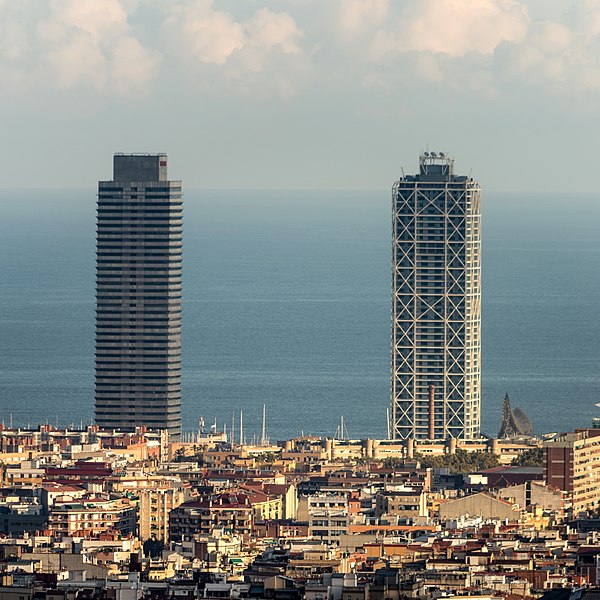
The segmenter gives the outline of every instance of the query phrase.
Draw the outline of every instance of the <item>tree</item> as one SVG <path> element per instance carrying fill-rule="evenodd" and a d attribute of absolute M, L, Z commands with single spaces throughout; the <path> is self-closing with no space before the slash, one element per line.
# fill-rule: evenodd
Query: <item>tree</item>
<path fill-rule="evenodd" d="M 415 455 L 422 467 L 441 468 L 447 468 L 453 473 L 469 473 L 491 468 L 499 465 L 498 457 L 493 454 L 485 452 L 471 452 L 458 448 L 454 454 L 448 454 L 436 456 L 419 455 Z"/>
<path fill-rule="evenodd" d="M 258 464 L 270 464 L 274 463 L 277 459 L 277 455 L 273 452 L 263 452 L 258 454 L 254 455 L 254 458 Z"/>
<path fill-rule="evenodd" d="M 532 448 L 523 452 L 512 460 L 511 465 L 515 466 L 534 467 L 542 467 L 544 464 L 544 448 Z"/>
<path fill-rule="evenodd" d="M 400 466 L 404 466 L 405 462 L 405 459 L 397 457 L 388 457 L 383 460 L 383 466 L 386 468 L 395 468 Z"/>

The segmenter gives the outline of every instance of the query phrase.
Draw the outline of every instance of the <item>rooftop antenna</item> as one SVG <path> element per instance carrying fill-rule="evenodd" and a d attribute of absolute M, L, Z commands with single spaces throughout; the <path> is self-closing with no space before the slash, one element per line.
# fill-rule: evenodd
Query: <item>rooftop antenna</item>
<path fill-rule="evenodd" d="M 199 420 L 199 427 L 200 433 L 201 435 L 204 431 L 205 422 L 203 416 L 201 416 Z"/>

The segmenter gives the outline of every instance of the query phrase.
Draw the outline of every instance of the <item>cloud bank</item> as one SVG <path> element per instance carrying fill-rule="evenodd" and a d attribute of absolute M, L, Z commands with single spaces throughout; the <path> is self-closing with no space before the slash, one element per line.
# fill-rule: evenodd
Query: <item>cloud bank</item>
<path fill-rule="evenodd" d="M 471 92 L 479 90 L 485 96 L 515 85 L 548 93 L 597 92 L 600 88 L 600 0 L 574 0 L 559 20 L 532 18 L 527 0 L 284 0 L 274 1 L 151 0 L 5 0 L 0 3 L 0 87 L 14 95 L 24 92 L 86 90 L 101 97 L 138 98 L 150 93 L 166 76 L 177 73 L 191 89 L 223 89 L 232 94 L 256 94 L 287 97 L 332 84 L 392 87 L 400 75 L 436 85 L 468 86 Z"/>

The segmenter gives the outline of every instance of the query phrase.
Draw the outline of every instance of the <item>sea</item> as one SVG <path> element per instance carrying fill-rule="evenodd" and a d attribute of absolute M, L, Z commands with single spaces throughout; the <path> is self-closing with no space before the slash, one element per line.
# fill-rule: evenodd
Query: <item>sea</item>
<path fill-rule="evenodd" d="M 184 201 L 183 430 L 196 433 L 200 419 L 219 428 L 238 426 L 242 410 L 247 441 L 260 434 L 263 404 L 266 408 L 268 434 L 273 441 L 299 435 L 334 436 L 342 418 L 349 437 L 385 437 L 389 390 L 391 246 L 391 195 L 389 191 L 213 190 L 188 189 Z M 483 334 L 482 431 L 493 436 L 499 431 L 504 394 L 528 414 L 537 434 L 589 426 L 600 412 L 600 292 L 600 195 L 483 193 Z M 45 422 L 78 428 L 93 421 L 95 189 L 0 189 L 0 420 L 23 427 Z"/>

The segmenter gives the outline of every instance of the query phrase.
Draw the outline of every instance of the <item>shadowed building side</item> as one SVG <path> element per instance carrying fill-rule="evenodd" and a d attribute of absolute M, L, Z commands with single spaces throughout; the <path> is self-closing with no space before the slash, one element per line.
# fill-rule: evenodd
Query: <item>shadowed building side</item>
<path fill-rule="evenodd" d="M 168 430 L 171 436 L 179 437 L 181 424 L 181 343 L 182 205 L 181 182 L 167 180 L 167 155 L 118 155 L 114 156 L 114 180 L 99 182 L 97 223 L 96 316 L 96 423 L 102 427 L 131 431 L 139 426 Z"/>

